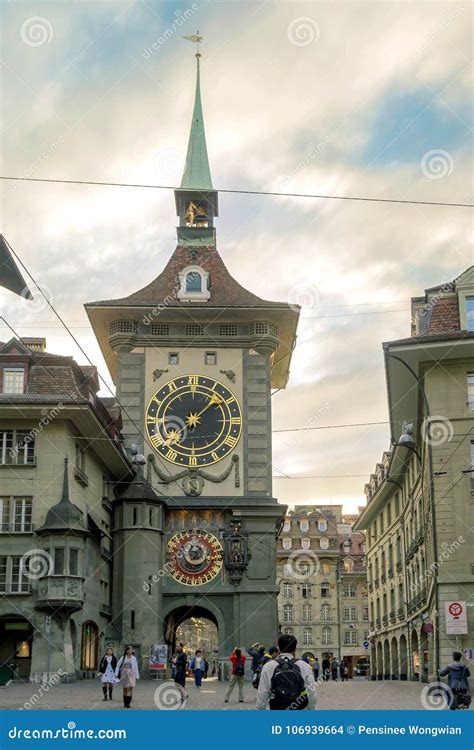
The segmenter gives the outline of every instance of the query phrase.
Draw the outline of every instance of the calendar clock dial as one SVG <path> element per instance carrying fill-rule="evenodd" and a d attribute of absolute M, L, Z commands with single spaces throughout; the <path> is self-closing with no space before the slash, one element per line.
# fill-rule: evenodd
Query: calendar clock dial
<path fill-rule="evenodd" d="M 163 385 L 154 395 L 147 406 L 145 418 L 145 427 L 148 438 L 155 451 L 162 457 L 173 464 L 185 467 L 194 468 L 213 465 L 231 453 L 239 441 L 242 428 L 242 415 L 239 403 L 234 394 L 224 385 L 213 378 L 197 375 L 186 375 L 171 380 Z"/>
<path fill-rule="evenodd" d="M 211 532 L 191 530 L 179 532 L 173 535 L 168 542 L 167 549 L 171 569 L 170 574 L 175 581 L 188 586 L 198 586 L 209 582 L 217 576 L 222 567 L 223 561 L 223 549 L 218 539 Z"/>

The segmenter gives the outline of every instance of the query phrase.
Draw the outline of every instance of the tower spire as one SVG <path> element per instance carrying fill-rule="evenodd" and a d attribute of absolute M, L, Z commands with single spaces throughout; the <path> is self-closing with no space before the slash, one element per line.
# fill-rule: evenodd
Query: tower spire
<path fill-rule="evenodd" d="M 203 38 L 198 33 L 184 38 L 197 44 L 196 61 L 196 84 L 194 105 L 185 166 L 181 184 L 181 189 L 212 190 L 213 188 L 208 156 L 202 108 L 200 85 L 200 61 L 201 55 L 199 45 Z"/>

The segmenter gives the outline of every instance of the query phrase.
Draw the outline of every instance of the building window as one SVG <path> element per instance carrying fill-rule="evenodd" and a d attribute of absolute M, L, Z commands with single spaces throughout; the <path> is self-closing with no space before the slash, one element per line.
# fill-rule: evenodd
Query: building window
<path fill-rule="evenodd" d="M 323 627 L 322 630 L 322 643 L 323 645 L 327 645 L 331 644 L 331 628 L 327 627 Z"/>
<path fill-rule="evenodd" d="M 474 331 L 474 297 L 468 297 L 466 300 L 466 311 L 467 331 Z"/>
<path fill-rule="evenodd" d="M 287 635 L 293 635 L 293 629 L 291 628 L 284 628 L 283 632 Z"/>
<path fill-rule="evenodd" d="M 303 643 L 304 645 L 308 645 L 312 644 L 312 630 L 309 628 L 304 628 L 303 631 Z"/>
<path fill-rule="evenodd" d="M 30 465 L 35 463 L 35 438 L 31 431 L 21 430 L 0 431 L 0 464 Z"/>
<path fill-rule="evenodd" d="M 202 290 L 202 278 L 200 273 L 196 271 L 190 271 L 186 276 L 186 293 L 201 292 Z"/>
<path fill-rule="evenodd" d="M 309 550 L 310 549 L 311 541 L 309 538 L 302 538 L 301 541 L 301 548 L 307 550 Z"/>
<path fill-rule="evenodd" d="M 310 583 L 303 583 L 301 589 L 302 594 L 302 598 L 310 598 L 311 594 L 312 588 Z"/>
<path fill-rule="evenodd" d="M 319 540 L 320 544 L 320 548 L 325 550 L 329 548 L 329 541 L 328 539 L 323 537 Z"/>
<path fill-rule="evenodd" d="M 467 404 L 470 410 L 474 411 L 474 373 L 467 373 Z"/>
<path fill-rule="evenodd" d="M 3 370 L 3 393 L 8 394 L 24 394 L 24 368 L 5 367 Z"/>
<path fill-rule="evenodd" d="M 357 645 L 357 631 L 352 629 L 350 630 L 346 630 L 344 633 L 344 645 Z"/>
<path fill-rule="evenodd" d="M 303 605 L 302 612 L 302 616 L 303 622 L 311 622 L 312 618 L 312 614 L 311 605 L 307 603 Z"/>
<path fill-rule="evenodd" d="M 351 621 L 356 621 L 357 617 L 357 609 L 354 605 L 350 607 L 345 607 L 343 611 L 343 620 L 353 622 Z"/>
<path fill-rule="evenodd" d="M 179 273 L 180 287 L 177 295 L 178 299 L 182 299 L 202 301 L 207 301 L 210 296 L 208 285 L 209 274 L 201 268 L 197 266 L 188 266 Z"/>
<path fill-rule="evenodd" d="M 347 572 L 351 573 L 353 572 L 354 564 L 352 559 L 346 559 L 344 562 L 344 570 Z"/>
<path fill-rule="evenodd" d="M 54 548 L 54 575 L 64 575 L 65 552 L 64 548 Z"/>
<path fill-rule="evenodd" d="M 318 529 L 323 532 L 327 531 L 327 521 L 324 519 L 320 519 L 318 522 Z"/>
<path fill-rule="evenodd" d="M 321 608 L 321 620 L 327 622 L 331 620 L 331 616 L 330 605 L 328 604 L 323 604 Z"/>
<path fill-rule="evenodd" d="M 283 596 L 286 598 L 291 598 L 293 595 L 293 584 L 285 582 L 283 585 Z"/>
<path fill-rule="evenodd" d="M 179 353 L 174 352 L 170 352 L 168 355 L 168 364 L 171 365 L 178 365 L 179 363 Z"/>
<path fill-rule="evenodd" d="M 283 616 L 284 622 L 292 622 L 293 620 L 293 605 L 289 604 L 285 604 L 283 608 Z"/>
<path fill-rule="evenodd" d="M 79 553 L 78 549 L 73 548 L 69 550 L 69 574 L 75 576 L 79 575 L 79 566 L 78 562 L 79 558 Z"/>
<path fill-rule="evenodd" d="M 283 566 L 283 575 L 289 577 L 293 575 L 293 571 L 292 564 L 290 563 L 285 563 Z"/>
<path fill-rule="evenodd" d="M 283 538 L 282 543 L 283 549 L 286 550 L 290 550 L 292 547 L 292 539 L 287 537 L 285 538 Z"/>
<path fill-rule="evenodd" d="M 0 593 L 29 593 L 29 579 L 26 575 L 27 571 L 22 563 L 22 557 L 12 557 L 2 556 L 0 559 Z"/>
<path fill-rule="evenodd" d="M 217 356 L 216 352 L 206 352 L 205 355 L 205 365 L 216 365 L 217 363 Z"/>
<path fill-rule="evenodd" d="M 352 585 L 344 585 L 343 590 L 343 597 L 350 597 L 355 598 L 357 594 L 357 590 L 355 585 L 351 584 Z"/>
<path fill-rule="evenodd" d="M 0 532 L 6 533 L 17 532 L 28 532 L 32 531 L 32 525 L 31 521 L 32 515 L 32 498 L 0 497 Z"/>
<path fill-rule="evenodd" d="M 369 619 L 369 612 L 368 607 L 363 607 L 363 621 L 368 621 Z"/>
<path fill-rule="evenodd" d="M 325 562 L 324 562 L 322 563 L 321 564 L 321 571 L 322 575 L 329 575 L 330 573 L 331 567 L 329 563 Z"/>
<path fill-rule="evenodd" d="M 308 519 L 301 519 L 300 522 L 300 530 L 303 532 L 307 532 L 309 529 L 309 523 Z"/>
<path fill-rule="evenodd" d="M 325 582 L 321 583 L 321 598 L 329 598 L 330 594 L 330 587 L 329 583 Z"/>
<path fill-rule="evenodd" d="M 283 527 L 283 531 L 285 532 L 289 532 L 291 529 L 291 522 L 289 519 L 285 519 Z"/>

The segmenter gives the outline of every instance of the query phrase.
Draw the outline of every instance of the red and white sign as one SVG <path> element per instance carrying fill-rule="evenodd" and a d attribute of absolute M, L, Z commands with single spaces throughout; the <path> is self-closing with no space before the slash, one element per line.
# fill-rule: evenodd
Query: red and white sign
<path fill-rule="evenodd" d="M 446 624 L 446 635 L 462 635 L 468 633 L 466 603 L 463 601 L 453 601 L 449 602 L 446 602 L 445 606 Z"/>

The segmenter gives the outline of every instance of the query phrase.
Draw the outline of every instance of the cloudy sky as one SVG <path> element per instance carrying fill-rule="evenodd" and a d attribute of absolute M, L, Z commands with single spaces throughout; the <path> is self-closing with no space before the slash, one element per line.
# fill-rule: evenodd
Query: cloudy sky
<path fill-rule="evenodd" d="M 380 197 L 471 203 L 472 119 L 470 96 L 472 5 L 468 2 L 309 2 L 185 0 L 179 3 L 135 0 L 17 2 L 2 3 L 2 157 L 4 175 L 171 185 L 178 184 L 184 164 L 194 88 L 194 49 L 181 36 L 199 31 L 204 35 L 202 75 L 204 113 L 214 185 L 219 188 Z M 303 308 L 288 388 L 274 397 L 274 429 L 387 421 L 387 411 L 381 342 L 410 335 L 409 299 L 431 285 L 451 280 L 473 262 L 470 209 L 223 194 L 220 198 L 218 247 L 231 273 L 250 290 L 268 299 L 299 301 Z M 2 231 L 104 375 L 110 379 L 83 310 L 84 301 L 128 295 L 159 273 L 175 246 L 174 200 L 171 191 L 17 183 L 2 183 Z M 340 502 L 351 512 L 363 501 L 363 485 L 389 441 L 387 424 L 274 434 L 274 474 L 300 478 L 275 478 L 274 495 L 287 503 Z M 72 354 L 83 364 L 85 359 L 42 302 L 29 303 L 0 290 L 0 312 L 21 335 L 46 335 L 50 351 Z M 11 337 L 3 326 L 0 339 Z"/>

